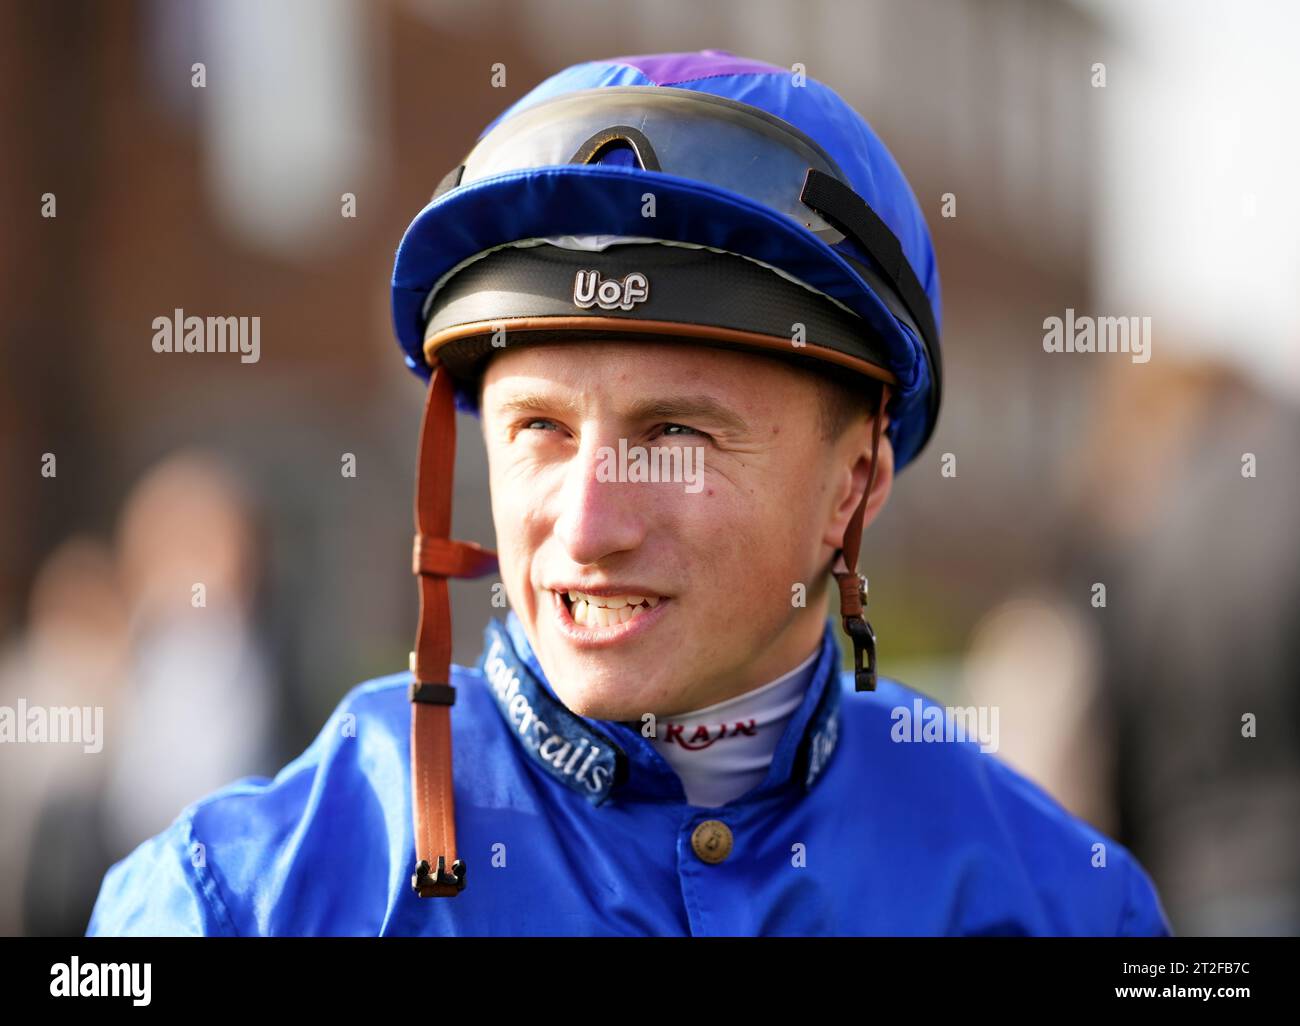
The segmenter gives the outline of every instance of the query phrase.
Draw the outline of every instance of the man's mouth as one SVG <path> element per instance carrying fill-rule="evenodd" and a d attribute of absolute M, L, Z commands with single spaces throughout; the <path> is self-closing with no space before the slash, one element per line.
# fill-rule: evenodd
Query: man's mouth
<path fill-rule="evenodd" d="M 579 626 L 593 628 L 616 626 L 630 621 L 645 614 L 660 604 L 661 596 L 629 593 L 622 594 L 596 595 L 576 590 L 558 591 L 574 622 Z"/>

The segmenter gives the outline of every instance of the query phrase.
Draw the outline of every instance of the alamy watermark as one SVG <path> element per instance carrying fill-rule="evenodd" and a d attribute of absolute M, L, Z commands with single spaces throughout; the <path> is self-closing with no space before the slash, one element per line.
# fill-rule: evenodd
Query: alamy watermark
<path fill-rule="evenodd" d="M 1076 316 L 1073 308 L 1067 308 L 1064 318 L 1051 316 L 1043 320 L 1043 350 L 1050 353 L 1131 353 L 1133 363 L 1147 363 L 1151 356 L 1151 316 L 1107 317 Z"/>
<path fill-rule="evenodd" d="M 67 962 L 55 962 L 50 969 L 51 982 L 49 990 L 51 997 L 94 997 L 131 998 L 133 1006 L 148 1006 L 151 1000 L 151 963 L 117 963 L 83 962 L 75 955 Z"/>
<path fill-rule="evenodd" d="M 187 353 L 240 352 L 240 363 L 256 363 L 260 358 L 260 316 L 210 316 L 205 318 L 197 316 L 185 316 L 182 309 L 176 308 L 171 318 L 160 316 L 153 319 L 152 347 L 155 352 L 162 353 L 182 352 Z"/>
<path fill-rule="evenodd" d="M 82 744 L 86 754 L 97 754 L 103 749 L 103 706 L 46 707 L 37 705 L 29 706 L 25 698 L 19 698 L 16 707 L 0 705 L 0 743 L 63 743 Z"/>
<path fill-rule="evenodd" d="M 628 446 L 626 439 L 620 439 L 617 450 L 610 446 L 602 446 L 597 451 L 596 480 L 603 482 L 629 482 L 684 483 L 686 493 L 699 493 L 703 488 L 703 463 L 705 450 L 703 446 Z"/>
<path fill-rule="evenodd" d="M 895 722 L 890 732 L 891 740 L 897 743 L 924 742 L 952 742 L 977 741 L 982 752 L 996 752 L 999 746 L 998 735 L 998 706 L 961 707 L 926 705 L 917 697 L 910 706 L 896 706 L 891 711 L 891 719 Z"/>

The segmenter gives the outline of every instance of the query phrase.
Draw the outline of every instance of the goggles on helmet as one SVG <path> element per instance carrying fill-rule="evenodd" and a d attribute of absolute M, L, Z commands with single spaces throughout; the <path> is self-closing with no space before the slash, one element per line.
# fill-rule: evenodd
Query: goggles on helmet
<path fill-rule="evenodd" d="M 596 163 L 637 165 L 641 168 L 704 182 L 735 192 L 792 218 L 829 244 L 842 240 L 844 235 L 799 199 L 808 168 L 845 180 L 834 160 L 815 142 L 797 128 L 757 108 L 725 98 L 690 90 L 667 87 L 626 86 L 581 90 L 535 105 L 496 124 L 481 137 L 466 158 L 457 185 L 464 185 L 495 174 L 538 167 Z"/>

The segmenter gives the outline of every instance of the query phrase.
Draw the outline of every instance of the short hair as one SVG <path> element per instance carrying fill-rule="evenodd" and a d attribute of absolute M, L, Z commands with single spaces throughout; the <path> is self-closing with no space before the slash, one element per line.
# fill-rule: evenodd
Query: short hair
<path fill-rule="evenodd" d="M 822 441 L 833 443 L 838 441 L 852 423 L 879 413 L 882 390 L 880 381 L 842 369 L 818 369 L 813 372 L 821 379 L 819 403 L 819 417 Z"/>

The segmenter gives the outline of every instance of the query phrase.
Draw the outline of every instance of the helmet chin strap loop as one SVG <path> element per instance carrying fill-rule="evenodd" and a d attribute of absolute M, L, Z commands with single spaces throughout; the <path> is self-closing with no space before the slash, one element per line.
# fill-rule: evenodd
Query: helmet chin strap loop
<path fill-rule="evenodd" d="M 847 527 L 832 571 L 840 590 L 840 606 L 844 630 L 853 645 L 854 657 L 855 689 L 859 691 L 874 691 L 876 687 L 876 641 L 874 631 L 864 615 L 867 603 L 868 581 L 856 570 L 863 527 L 865 508 L 871 496 L 877 474 L 879 446 L 883 420 L 889 397 L 889 386 L 882 385 L 879 406 L 873 423 L 871 461 L 867 486 Z"/>
<path fill-rule="evenodd" d="M 472 543 L 449 539 L 456 430 L 453 383 L 444 367 L 433 368 L 421 429 L 416 483 L 415 533 L 412 568 L 419 584 L 420 606 L 415 648 L 411 653 L 411 777 L 416 864 L 411 886 L 420 897 L 454 897 L 464 888 L 466 866 L 456 853 L 450 710 L 456 698 L 450 675 L 452 633 L 448 584 L 448 577 L 478 578 L 498 570 L 496 553 Z"/>

